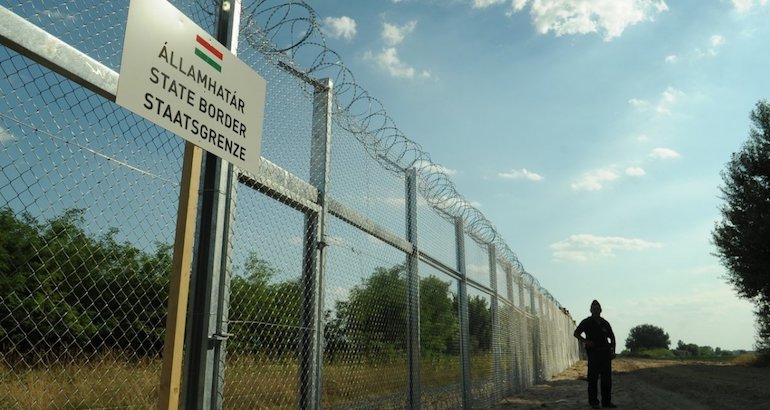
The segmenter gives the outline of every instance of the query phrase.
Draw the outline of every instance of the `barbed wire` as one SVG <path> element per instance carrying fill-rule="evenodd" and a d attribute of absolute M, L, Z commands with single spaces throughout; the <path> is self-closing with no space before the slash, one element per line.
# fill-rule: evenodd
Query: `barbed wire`
<path fill-rule="evenodd" d="M 388 170 L 401 175 L 410 168 L 416 168 L 420 180 L 419 191 L 430 206 L 451 223 L 459 216 L 464 221 L 466 232 L 476 241 L 482 244 L 495 246 L 500 258 L 509 262 L 526 286 L 533 286 L 558 304 L 533 276 L 527 272 L 514 251 L 507 244 L 491 221 L 459 193 L 442 166 L 432 161 L 430 155 L 417 143 L 409 139 L 396 125 L 379 100 L 357 83 L 351 70 L 347 68 L 337 52 L 329 48 L 319 19 L 313 8 L 303 0 L 257 0 L 244 6 L 241 33 L 250 47 L 289 70 L 302 76 L 310 82 L 307 92 L 312 92 L 312 79 L 329 78 L 333 80 L 334 106 L 334 121 L 360 141 L 368 154 Z"/>

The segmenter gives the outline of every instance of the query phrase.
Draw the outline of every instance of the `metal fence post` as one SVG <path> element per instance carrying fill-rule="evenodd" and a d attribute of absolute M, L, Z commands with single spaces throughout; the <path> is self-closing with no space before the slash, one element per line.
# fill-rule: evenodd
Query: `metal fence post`
<path fill-rule="evenodd" d="M 530 296 L 530 307 L 533 318 L 532 345 L 532 351 L 533 357 L 532 361 L 533 377 L 533 382 L 537 382 L 541 379 L 540 374 L 541 371 L 540 366 L 540 312 L 536 307 L 536 302 L 535 287 L 534 284 L 530 286 L 529 298 Z"/>
<path fill-rule="evenodd" d="M 321 405 L 321 396 L 324 336 L 323 310 L 324 276 L 325 220 L 331 149 L 333 95 L 331 79 L 323 79 L 314 84 L 313 111 L 310 162 L 310 182 L 318 191 L 317 201 L 321 209 L 317 212 L 309 211 L 305 215 L 305 231 L 302 288 L 302 303 L 300 315 L 300 326 L 298 402 L 298 409 L 318 409 Z"/>
<path fill-rule="evenodd" d="M 550 375 L 548 374 L 551 364 L 551 349 L 549 348 L 551 343 L 551 336 L 553 335 L 551 317 L 551 310 L 545 300 L 545 295 L 539 292 L 538 297 L 541 315 L 541 330 L 544 334 L 540 339 L 540 351 L 542 367 L 541 376 L 544 379 Z"/>
<path fill-rule="evenodd" d="M 219 408 L 221 404 L 221 394 L 220 389 L 223 370 L 222 363 L 224 343 L 228 336 L 225 326 L 227 309 L 224 297 L 224 290 L 227 286 L 230 269 L 229 255 L 231 242 L 228 238 L 233 214 L 232 182 L 233 174 L 232 165 L 226 163 L 210 154 L 206 154 L 204 170 L 198 242 L 193 274 L 189 307 L 188 326 L 184 384 L 186 393 L 185 408 Z"/>
<path fill-rule="evenodd" d="M 234 166 L 210 153 L 205 153 L 201 186 L 200 210 L 197 246 L 190 291 L 187 339 L 185 354 L 184 408 L 210 409 L 222 407 L 224 372 L 224 345 L 228 337 L 226 326 L 228 309 L 227 304 L 230 272 L 231 228 L 234 217 L 234 193 L 236 184 Z M 223 0 L 219 3 L 215 37 L 235 54 L 241 2 Z"/>
<path fill-rule="evenodd" d="M 458 303 L 460 327 L 460 348 L 461 360 L 463 408 L 471 408 L 471 392 L 470 363 L 470 346 L 469 323 L 469 316 L 467 292 L 467 279 L 465 253 L 464 238 L 464 220 L 460 217 L 455 217 L 455 227 L 457 262 L 457 270 L 461 274 L 461 278 L 458 283 Z"/>
<path fill-rule="evenodd" d="M 507 319 L 508 321 L 508 332 L 506 336 L 511 350 L 510 352 L 511 356 L 508 360 L 511 360 L 511 374 L 508 374 L 508 378 L 509 382 L 507 388 L 507 392 L 508 394 L 512 393 L 515 386 L 517 374 L 515 374 L 517 367 L 517 355 L 515 351 L 515 335 L 516 331 L 515 326 L 515 311 L 513 308 L 514 304 L 513 277 L 511 265 L 507 265 L 505 270 L 506 274 L 506 293 L 511 306 L 507 306 L 510 311 Z"/>
<path fill-rule="evenodd" d="M 527 387 L 530 374 L 529 358 L 530 353 L 529 328 L 529 319 L 524 296 L 525 294 L 524 288 L 525 286 L 521 273 L 518 278 L 519 307 L 520 307 L 522 319 L 520 323 L 520 332 L 519 341 L 521 345 L 521 352 L 525 357 L 519 359 L 519 368 L 521 379 L 520 385 L 522 390 Z"/>
<path fill-rule="evenodd" d="M 491 304 L 490 308 L 491 312 L 492 332 L 491 330 L 493 361 L 494 385 L 495 385 L 493 398 L 497 403 L 501 398 L 501 374 L 502 370 L 501 361 L 501 347 L 499 311 L 498 283 L 497 282 L 497 272 L 496 249 L 494 244 L 488 244 L 488 250 L 490 273 L 490 283 L 493 291 Z"/>
<path fill-rule="evenodd" d="M 412 252 L 408 254 L 406 259 L 408 280 L 407 292 L 408 322 L 407 336 L 409 392 L 408 399 L 408 409 L 421 409 L 420 351 L 420 291 L 418 240 L 417 211 L 417 168 L 411 168 L 406 171 L 406 238 L 412 245 Z"/>

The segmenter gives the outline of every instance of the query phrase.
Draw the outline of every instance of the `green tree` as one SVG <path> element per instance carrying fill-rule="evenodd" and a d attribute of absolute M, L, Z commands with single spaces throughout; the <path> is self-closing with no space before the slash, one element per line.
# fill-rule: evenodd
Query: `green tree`
<path fill-rule="evenodd" d="M 393 355 L 398 351 L 404 351 L 406 347 L 406 324 L 407 313 L 405 272 L 404 265 L 399 264 L 389 268 L 379 267 L 359 285 L 352 288 L 348 300 L 337 302 L 336 309 L 340 324 L 353 351 L 371 358 L 386 359 Z"/>
<path fill-rule="evenodd" d="M 0 213 L 0 314 L 0 349 L 22 355 L 48 353 L 73 355 L 111 349 L 127 351 L 136 357 L 160 354 L 165 323 L 168 276 L 171 264 L 171 254 L 169 245 L 158 244 L 156 254 L 150 254 L 127 243 L 118 243 L 115 239 L 118 230 L 112 228 L 100 237 L 87 233 L 84 227 L 84 210 L 69 209 L 42 224 L 26 212 L 16 216 L 10 208 L 1 208 Z"/>
<path fill-rule="evenodd" d="M 698 356 L 703 357 L 712 357 L 716 354 L 715 353 L 714 349 L 710 346 L 700 346 L 698 350 Z"/>
<path fill-rule="evenodd" d="M 268 262 L 253 252 L 248 255 L 242 273 L 231 278 L 229 317 L 231 323 L 228 331 L 236 335 L 229 343 L 229 349 L 234 352 L 245 353 L 262 352 L 280 356 L 297 351 L 297 343 L 296 330 L 300 324 L 301 285 L 298 279 L 279 282 L 274 281 L 280 272 Z"/>
<path fill-rule="evenodd" d="M 662 328 L 648 324 L 642 324 L 631 329 L 625 343 L 626 348 L 632 352 L 637 352 L 644 349 L 656 349 L 660 348 L 667 349 L 670 344 L 669 336 Z"/>
<path fill-rule="evenodd" d="M 713 242 L 717 250 L 716 254 L 727 270 L 727 279 L 734 287 L 740 296 L 754 301 L 757 307 L 755 312 L 758 320 L 759 336 L 758 347 L 767 349 L 770 345 L 770 244 L 770 163 L 770 104 L 765 100 L 760 100 L 750 114 L 752 125 L 749 132 L 749 138 L 738 152 L 733 153 L 730 160 L 721 174 L 724 184 L 721 188 L 724 204 L 720 209 L 723 219 L 717 222 L 712 235 Z"/>
<path fill-rule="evenodd" d="M 698 356 L 700 352 L 700 347 L 697 345 L 692 343 L 686 344 L 682 340 L 678 340 L 677 346 L 676 350 L 683 352 L 685 356 Z"/>
<path fill-rule="evenodd" d="M 429 356 L 444 354 L 456 354 L 459 350 L 459 319 L 457 310 L 454 305 L 453 296 L 450 290 L 451 282 L 445 282 L 434 276 L 430 276 L 420 279 L 420 326 L 421 354 Z"/>
<path fill-rule="evenodd" d="M 360 284 L 352 288 L 347 300 L 336 301 L 334 319 L 327 316 L 325 330 L 326 346 L 331 361 L 344 354 L 386 359 L 391 355 L 400 354 L 406 350 L 407 321 L 406 273 L 403 265 L 399 264 L 389 268 L 379 267 Z M 434 276 L 428 276 L 420 279 L 420 332 L 421 353 L 425 356 L 432 356 L 444 354 L 456 354 L 459 350 L 459 320 L 454 296 L 450 290 L 451 282 L 445 282 Z M 482 327 L 486 322 L 478 320 Z"/>
<path fill-rule="evenodd" d="M 486 351 L 490 351 L 491 347 L 491 331 L 492 327 L 491 316 L 491 309 L 486 298 L 479 296 L 473 296 L 468 299 L 469 321 L 469 331 L 471 352 Z"/>

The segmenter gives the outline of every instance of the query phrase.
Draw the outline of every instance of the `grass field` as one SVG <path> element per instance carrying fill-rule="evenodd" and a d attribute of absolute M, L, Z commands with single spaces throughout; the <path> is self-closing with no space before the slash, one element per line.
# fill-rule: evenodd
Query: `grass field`
<path fill-rule="evenodd" d="M 162 359 L 127 360 L 116 355 L 107 354 L 81 361 L 30 368 L 17 366 L 13 368 L 0 359 L 0 408 L 12 410 L 43 409 L 81 409 L 104 408 L 139 409 L 156 408 Z M 297 408 L 298 367 L 295 359 L 270 359 L 259 356 L 238 356 L 230 355 L 225 370 L 224 404 L 226 408 Z M 333 407 L 346 404 L 380 403 L 383 399 L 403 400 L 407 389 L 408 377 L 405 359 L 388 360 L 377 363 L 370 360 L 352 359 L 325 365 L 323 370 L 322 407 Z M 439 357 L 421 362 L 421 385 L 424 391 L 443 386 L 459 386 L 461 381 L 459 359 L 455 357 Z M 471 358 L 471 375 L 473 380 L 486 380 L 492 377 L 491 354 L 479 354 Z"/>

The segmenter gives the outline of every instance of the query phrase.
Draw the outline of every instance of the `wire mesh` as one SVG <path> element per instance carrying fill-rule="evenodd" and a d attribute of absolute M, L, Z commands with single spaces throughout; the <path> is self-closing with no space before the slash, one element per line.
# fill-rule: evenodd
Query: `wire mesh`
<path fill-rule="evenodd" d="M 333 179 L 328 191 L 333 197 L 391 232 L 404 236 L 406 219 L 405 179 L 403 173 L 391 171 L 382 167 L 380 163 L 383 159 L 372 158 L 365 148 L 355 136 L 335 122 L 332 129 L 332 163 L 330 173 Z"/>
<path fill-rule="evenodd" d="M 484 244 L 480 244 L 476 241 L 466 234 L 465 237 L 465 249 L 466 271 L 467 278 L 487 288 L 491 289 L 490 272 L 489 247 Z"/>
<path fill-rule="evenodd" d="M 329 243 L 326 296 L 325 327 L 326 349 L 324 359 L 323 407 L 327 408 L 402 408 L 407 391 L 406 334 L 407 307 L 406 288 L 405 255 L 386 244 L 332 217 L 329 221 Z"/>
<path fill-rule="evenodd" d="M 0 341 L 3 372 L 9 374 L 0 393 L 0 408 L 21 408 L 131 406 L 151 405 L 158 385 L 159 355 L 162 347 L 181 152 L 177 138 L 128 113 L 70 81 L 3 47 L 0 52 L 2 98 L 0 102 L 0 206 L 3 261 L 0 312 Z"/>
<path fill-rule="evenodd" d="M 304 214 L 285 206 L 262 194 L 242 186 L 238 190 L 236 216 L 233 226 L 233 245 L 232 254 L 233 273 L 230 283 L 228 331 L 232 336 L 228 339 L 224 386 L 224 407 L 229 408 L 297 408 L 297 385 L 300 320 L 301 281 L 303 266 Z"/>
<path fill-rule="evenodd" d="M 420 326 L 421 372 L 420 376 L 422 391 L 421 403 L 424 408 L 439 409 L 454 409 L 462 406 L 462 388 L 460 349 L 460 329 L 457 302 L 457 292 L 458 282 L 444 273 L 422 262 L 419 267 L 422 278 L 420 282 Z"/>
<path fill-rule="evenodd" d="M 493 359 L 493 347 L 492 314 L 491 310 L 492 304 L 491 296 L 487 293 L 471 287 L 468 289 L 469 331 L 470 344 L 469 348 L 471 383 L 471 407 L 476 408 L 489 408 L 493 405 L 492 400 L 494 395 L 495 385 Z"/>
<path fill-rule="evenodd" d="M 515 309 L 510 303 L 502 301 L 499 304 L 499 329 L 496 342 L 499 346 L 501 364 L 499 372 L 497 376 L 499 384 L 499 389 L 502 395 L 510 395 L 516 393 L 516 370 L 515 366 L 516 358 L 515 344 L 514 342 L 515 338 L 513 322 L 514 321 Z"/>
<path fill-rule="evenodd" d="M 439 211 L 431 207 L 425 198 L 420 197 L 417 202 L 418 220 L 419 245 L 420 249 L 430 255 L 435 259 L 445 265 L 456 269 L 457 265 L 457 256 L 455 232 L 454 224 L 448 221 L 446 216 Z"/>

